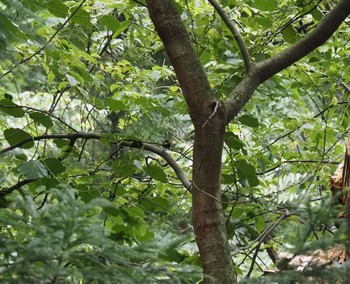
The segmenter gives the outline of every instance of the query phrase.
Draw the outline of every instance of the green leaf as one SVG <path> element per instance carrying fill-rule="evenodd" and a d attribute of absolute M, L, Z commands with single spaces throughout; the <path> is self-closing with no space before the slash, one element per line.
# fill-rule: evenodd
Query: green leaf
<path fill-rule="evenodd" d="M 12 116 L 17 118 L 22 117 L 26 114 L 25 113 L 23 109 L 14 103 L 9 99 L 4 98 L 6 99 L 0 99 L 0 110 L 5 113 Z"/>
<path fill-rule="evenodd" d="M 155 210 L 157 210 L 161 212 L 167 212 L 170 206 L 169 201 L 168 199 L 158 196 L 157 196 L 153 198 L 149 201 L 155 206 Z"/>
<path fill-rule="evenodd" d="M 110 110 L 113 111 L 118 111 L 126 109 L 126 107 L 124 103 L 122 101 L 111 98 L 107 98 L 106 103 Z"/>
<path fill-rule="evenodd" d="M 44 177 L 41 181 L 42 183 L 46 188 L 47 189 L 53 188 L 60 184 L 60 182 L 55 178 Z"/>
<path fill-rule="evenodd" d="M 299 38 L 299 36 L 295 30 L 291 25 L 290 25 L 283 29 L 282 34 L 285 41 L 291 44 L 295 43 Z"/>
<path fill-rule="evenodd" d="M 250 127 L 258 127 L 259 125 L 259 121 L 254 117 L 250 115 L 243 115 L 239 117 L 238 120 L 239 121 L 243 124 L 244 124 Z"/>
<path fill-rule="evenodd" d="M 159 256 L 165 260 L 166 260 L 179 263 L 183 261 L 185 257 L 175 249 L 171 248 L 164 253 L 166 254 L 162 254 Z"/>
<path fill-rule="evenodd" d="M 244 212 L 242 208 L 240 207 L 235 207 L 231 215 L 231 216 L 233 220 L 237 219 L 241 216 L 242 216 Z"/>
<path fill-rule="evenodd" d="M 74 77 L 77 82 L 79 82 L 79 84 L 83 86 L 84 84 L 84 80 L 78 73 L 73 71 L 69 71 L 69 74 Z M 69 76 L 68 74 L 67 77 Z M 69 78 L 68 79 L 69 81 Z"/>
<path fill-rule="evenodd" d="M 110 205 L 112 206 L 105 206 L 103 207 L 103 211 L 107 213 L 107 214 L 112 216 L 119 217 L 120 215 L 120 210 L 119 210 L 114 206 Z"/>
<path fill-rule="evenodd" d="M 258 232 L 259 233 L 260 233 L 264 230 L 266 226 L 265 219 L 263 217 L 259 216 L 255 218 L 255 225 L 256 229 Z"/>
<path fill-rule="evenodd" d="M 319 9 L 318 6 L 316 9 L 312 9 L 311 14 L 315 20 L 320 21 L 323 19 L 324 15 Z"/>
<path fill-rule="evenodd" d="M 150 165 L 144 168 L 145 172 L 149 175 L 154 179 L 160 181 L 164 183 L 167 181 L 166 176 L 166 175 L 163 170 L 163 169 L 158 166 L 154 165 Z"/>
<path fill-rule="evenodd" d="M 27 40 L 27 36 L 15 25 L 3 15 L 1 15 L 0 18 L 0 28 L 1 32 L 5 34 L 5 38 L 6 37 L 11 41 L 19 40 L 21 41 L 25 41 Z"/>
<path fill-rule="evenodd" d="M 277 0 L 254 0 L 254 7 L 260 10 L 265 11 L 274 11 L 278 6 Z"/>
<path fill-rule="evenodd" d="M 72 22 L 88 27 L 92 27 L 90 15 L 89 13 L 80 7 L 78 11 L 76 11 L 77 7 L 73 7 L 75 8 L 71 9 L 71 13 L 76 12 L 74 15 L 71 19 Z"/>
<path fill-rule="evenodd" d="M 89 188 L 87 185 L 79 184 L 75 187 L 78 191 L 78 196 L 86 203 L 91 201 L 92 200 L 101 196 L 101 194 L 98 190 L 94 188 Z"/>
<path fill-rule="evenodd" d="M 46 4 L 46 8 L 50 11 L 50 13 L 57 17 L 64 18 L 68 15 L 68 8 L 67 6 L 63 4 L 61 0 L 52 0 Z"/>
<path fill-rule="evenodd" d="M 114 32 L 117 31 L 120 24 L 120 22 L 116 20 L 115 16 L 105 15 L 99 19 L 98 22 L 101 25 L 105 26 L 110 30 Z"/>
<path fill-rule="evenodd" d="M 32 161 L 25 162 L 19 167 L 19 171 L 28 179 L 37 179 L 42 178 L 48 176 L 48 173 L 45 166 L 39 161 L 37 160 L 30 160 Z"/>
<path fill-rule="evenodd" d="M 28 115 L 33 119 L 33 121 L 42 125 L 47 128 L 49 128 L 53 126 L 54 125 L 50 117 L 47 115 L 43 113 L 39 112 L 32 112 Z"/>
<path fill-rule="evenodd" d="M 236 161 L 237 170 L 238 168 L 240 174 L 246 178 L 249 183 L 250 186 L 253 187 L 259 185 L 259 180 L 258 180 L 254 166 L 248 163 L 244 160 L 237 160 L 239 161 Z"/>
<path fill-rule="evenodd" d="M 237 135 L 231 132 L 226 132 L 225 135 L 224 140 L 227 146 L 231 148 L 231 149 L 238 150 L 243 149 L 245 145 L 244 144 L 239 138 Z"/>
<path fill-rule="evenodd" d="M 43 163 L 47 168 L 53 175 L 56 175 L 65 171 L 66 169 L 64 165 L 63 165 L 59 159 L 53 158 L 46 158 L 43 162 Z"/>
<path fill-rule="evenodd" d="M 71 86 L 76 86 L 80 83 L 79 82 L 75 77 L 68 74 L 66 74 L 66 77 L 68 81 Z"/>
<path fill-rule="evenodd" d="M 114 33 L 112 38 L 116 38 L 118 36 L 123 32 L 130 26 L 131 22 L 127 20 L 125 21 L 124 21 L 120 23 L 119 23 L 118 27 L 114 30 Z"/>
<path fill-rule="evenodd" d="M 117 177 L 123 177 L 130 176 L 135 173 L 137 169 L 130 160 L 117 160 L 112 164 L 112 168 Z"/>
<path fill-rule="evenodd" d="M 262 17 L 257 16 L 253 18 L 262 28 L 266 29 L 270 29 L 272 27 L 272 23 L 271 19 L 270 19 L 267 17 Z"/>
<path fill-rule="evenodd" d="M 29 149 L 33 147 L 34 145 L 34 141 L 29 139 L 33 138 L 32 137 L 31 135 L 21 129 L 15 128 L 9 128 L 4 131 L 4 134 L 5 138 L 10 145 L 13 146 L 24 141 L 25 140 L 30 140 L 27 142 L 22 145 L 18 147 L 24 149 Z"/>

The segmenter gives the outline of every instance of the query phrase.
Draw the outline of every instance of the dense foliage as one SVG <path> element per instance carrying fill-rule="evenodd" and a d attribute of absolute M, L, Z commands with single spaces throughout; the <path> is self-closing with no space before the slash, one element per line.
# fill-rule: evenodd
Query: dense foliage
<path fill-rule="evenodd" d="M 190 194 L 183 186 L 169 163 L 141 144 L 148 143 L 169 154 L 190 180 L 193 142 L 193 127 L 173 69 L 142 1 L 83 0 L 79 2 L 66 0 L 1 0 L 0 5 L 0 160 L 1 201 L 0 222 L 0 283 L 198 283 L 201 278 L 200 262 L 191 227 L 191 207 Z M 263 271 L 275 267 L 273 256 L 279 251 L 304 254 L 345 241 L 345 234 L 336 217 L 343 209 L 333 205 L 327 181 L 343 158 L 343 145 L 349 131 L 349 38 L 349 20 L 327 43 L 291 67 L 268 80 L 260 87 L 239 115 L 226 129 L 222 171 L 222 196 L 228 234 L 238 277 L 259 277 Z M 296 41 L 312 30 L 337 1 L 272 0 L 224 1 L 219 2 L 240 30 L 254 60 L 259 61 L 268 58 Z M 177 1 L 177 8 L 187 28 L 217 98 L 224 99 L 243 76 L 244 65 L 232 35 L 210 4 L 203 0 Z M 322 279 L 342 279 L 345 265 L 323 271 Z M 279 279 L 299 279 L 314 274 L 307 272 L 278 274 Z M 263 233 L 270 237 L 261 242 Z"/>

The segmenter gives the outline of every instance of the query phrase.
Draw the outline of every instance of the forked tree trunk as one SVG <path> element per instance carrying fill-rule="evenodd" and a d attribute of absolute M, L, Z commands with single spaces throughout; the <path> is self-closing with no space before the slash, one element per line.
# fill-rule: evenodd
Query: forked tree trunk
<path fill-rule="evenodd" d="M 350 0 L 340 0 L 338 4 L 312 32 L 279 54 L 259 63 L 252 63 L 246 47 L 238 32 L 231 24 L 229 18 L 225 16 L 225 12 L 215 0 L 207 0 L 213 5 L 232 32 L 239 45 L 246 68 L 246 73 L 243 79 L 232 91 L 224 103 L 215 100 L 207 78 L 196 53 L 191 44 L 191 40 L 174 5 L 173 0 L 146 0 L 150 16 L 170 58 L 180 84 L 195 130 L 193 158 L 192 187 L 192 215 L 193 225 L 204 271 L 204 283 L 232 284 L 236 282 L 230 250 L 225 228 L 224 215 L 221 203 L 220 181 L 221 171 L 221 164 L 225 127 L 238 113 L 249 100 L 257 87 L 261 83 L 300 59 L 325 42 L 335 31 L 350 13 Z"/>
<path fill-rule="evenodd" d="M 231 255 L 228 243 L 221 201 L 220 181 L 221 173 L 221 164 L 224 136 L 227 118 L 224 104 L 218 102 L 213 98 L 211 89 L 207 80 L 206 75 L 192 46 L 191 41 L 178 13 L 171 0 L 147 0 L 147 5 L 152 20 L 169 56 L 171 62 L 174 67 L 189 109 L 189 113 L 195 128 L 195 134 L 193 156 L 192 187 L 192 220 L 204 272 L 204 283 L 210 283 L 231 284 L 236 282 Z"/>

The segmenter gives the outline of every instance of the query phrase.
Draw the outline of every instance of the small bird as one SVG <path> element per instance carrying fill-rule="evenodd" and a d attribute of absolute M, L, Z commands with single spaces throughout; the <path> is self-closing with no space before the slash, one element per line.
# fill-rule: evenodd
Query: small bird
<path fill-rule="evenodd" d="M 170 149 L 171 145 L 171 141 L 167 140 L 165 140 L 162 144 L 163 147 L 167 149 Z"/>

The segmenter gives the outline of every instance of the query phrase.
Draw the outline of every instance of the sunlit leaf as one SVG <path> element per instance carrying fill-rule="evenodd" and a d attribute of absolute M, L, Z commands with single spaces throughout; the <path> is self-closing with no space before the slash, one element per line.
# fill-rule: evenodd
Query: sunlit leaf
<path fill-rule="evenodd" d="M 259 216 L 255 218 L 255 224 L 256 230 L 260 233 L 264 230 L 266 226 L 265 221 L 265 219 L 263 217 Z"/>
<path fill-rule="evenodd" d="M 117 31 L 120 25 L 120 22 L 116 20 L 115 16 L 105 15 L 99 19 L 98 22 L 100 24 L 107 27 L 109 29 L 113 31 L 113 32 Z"/>
<path fill-rule="evenodd" d="M 255 8 L 265 11 L 274 11 L 278 6 L 277 0 L 267 0 L 269 1 L 263 0 L 254 0 L 254 4 L 253 4 Z"/>

